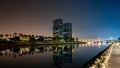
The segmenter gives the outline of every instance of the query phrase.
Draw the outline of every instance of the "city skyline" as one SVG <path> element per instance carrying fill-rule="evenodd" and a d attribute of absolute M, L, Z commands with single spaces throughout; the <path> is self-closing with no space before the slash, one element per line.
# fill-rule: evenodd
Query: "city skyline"
<path fill-rule="evenodd" d="M 8 34 L 12 33 L 13 34 L 14 32 L 26 34 L 32 34 L 39 35 L 52 36 L 52 27 L 53 25 L 52 20 L 56 19 L 57 18 L 61 18 L 66 22 L 71 22 L 73 26 L 73 32 L 75 35 L 75 37 L 82 38 L 97 38 L 99 37 L 103 39 L 110 39 L 110 37 L 117 38 L 120 36 L 120 27 L 119 15 L 120 17 L 119 10 L 120 6 L 118 0 L 98 0 L 100 1 L 92 0 L 55 0 L 50 0 L 52 1 L 46 0 L 24 0 L 25 1 L 20 0 L 14 1 L 16 0 L 6 1 L 2 0 L 0 3 L 0 25 L 0 35 L 1 33 L 5 34 L 8 33 Z"/>

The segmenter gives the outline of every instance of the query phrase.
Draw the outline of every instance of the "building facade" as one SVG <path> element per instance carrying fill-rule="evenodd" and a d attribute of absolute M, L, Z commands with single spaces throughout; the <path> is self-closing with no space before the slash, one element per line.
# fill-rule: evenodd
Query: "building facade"
<path fill-rule="evenodd" d="M 63 23 L 63 20 L 61 19 L 56 19 L 54 20 L 53 21 L 53 37 L 55 37 L 65 39 L 71 39 L 72 37 L 72 23 Z"/>
<path fill-rule="evenodd" d="M 71 39 L 72 37 L 72 23 L 64 23 L 63 26 L 63 37 L 66 39 Z"/>
<path fill-rule="evenodd" d="M 62 35 L 63 29 L 63 20 L 61 19 L 56 19 L 54 20 L 53 21 L 53 37 L 63 38 L 63 33 Z"/>

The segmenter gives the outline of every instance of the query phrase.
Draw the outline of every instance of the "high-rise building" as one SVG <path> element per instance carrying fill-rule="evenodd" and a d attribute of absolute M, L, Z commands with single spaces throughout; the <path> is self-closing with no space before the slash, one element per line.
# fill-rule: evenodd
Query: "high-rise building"
<path fill-rule="evenodd" d="M 64 23 L 63 26 L 63 37 L 69 39 L 73 38 L 72 37 L 72 23 Z"/>
<path fill-rule="evenodd" d="M 63 29 L 63 20 L 61 19 L 57 19 L 53 20 L 53 35 L 54 37 L 63 38 L 63 33 L 62 35 Z"/>
<path fill-rule="evenodd" d="M 72 23 L 63 23 L 63 20 L 61 19 L 57 19 L 53 20 L 53 37 L 67 39 L 68 40 L 72 38 Z"/>

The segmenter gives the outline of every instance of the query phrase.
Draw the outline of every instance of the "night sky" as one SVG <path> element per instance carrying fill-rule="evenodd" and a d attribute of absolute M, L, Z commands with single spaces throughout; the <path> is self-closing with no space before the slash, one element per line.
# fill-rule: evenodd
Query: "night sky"
<path fill-rule="evenodd" d="M 97 38 L 99 37 L 103 39 L 108 39 L 111 37 L 115 38 L 120 37 L 120 1 L 118 0 L 0 0 L 0 33 L 4 34 L 9 33 L 7 34 L 11 33 L 13 34 L 14 32 L 26 34 L 32 34 L 39 35 L 52 36 L 52 28 L 53 24 L 52 21 L 57 18 L 61 18 L 65 21 L 63 22 L 71 22 L 73 25 L 73 32 L 75 35 L 75 37 L 82 38 Z"/>

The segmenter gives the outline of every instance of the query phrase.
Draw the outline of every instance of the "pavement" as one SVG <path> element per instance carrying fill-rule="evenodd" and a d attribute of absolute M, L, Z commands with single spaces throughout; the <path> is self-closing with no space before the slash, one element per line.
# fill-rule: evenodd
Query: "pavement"
<path fill-rule="evenodd" d="M 113 46 L 113 47 L 110 57 L 108 61 L 107 66 L 106 68 L 120 68 L 120 45 L 118 46 Z"/>

